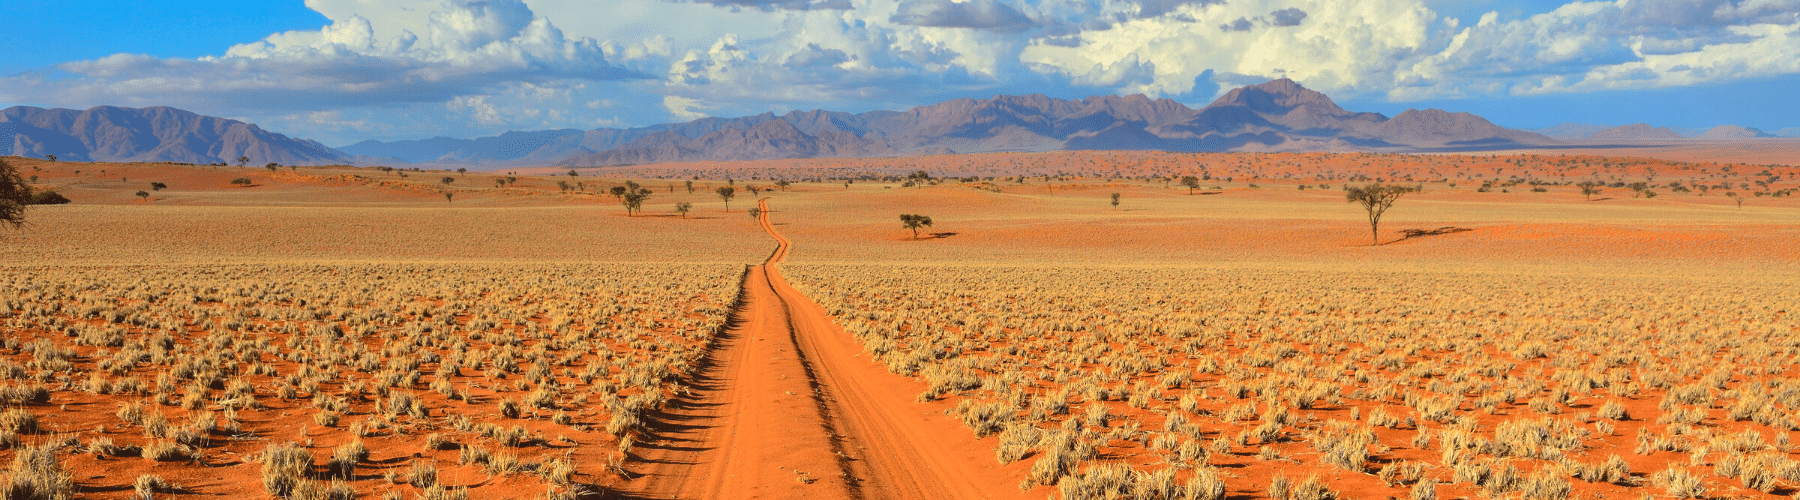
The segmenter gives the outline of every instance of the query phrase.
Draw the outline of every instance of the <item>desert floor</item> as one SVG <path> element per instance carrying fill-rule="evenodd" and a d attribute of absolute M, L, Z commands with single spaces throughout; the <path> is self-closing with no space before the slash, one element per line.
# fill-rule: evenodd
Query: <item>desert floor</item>
<path fill-rule="evenodd" d="M 670 165 L 468 173 L 339 167 L 255 168 L 6 161 L 74 203 L 31 208 L 25 229 L 0 231 L 0 403 L 0 455 L 15 481 L 49 469 L 26 458 L 52 457 L 80 497 L 267 497 L 272 486 L 298 497 L 489 498 L 608 496 L 664 498 L 1103 498 L 1109 494 L 1254 497 L 1453 497 L 1788 496 L 1800 491 L 1790 432 L 1800 428 L 1800 387 L 1789 382 L 1800 334 L 1791 313 L 1800 272 L 1800 169 L 1781 165 L 1540 152 L 1516 155 L 1200 154 L 1080 152 Z M 1422 187 L 1386 212 L 1373 246 L 1367 216 L 1341 189 L 1379 181 Z M 630 216 L 610 190 L 630 181 L 652 191 L 641 212 Z M 917 237 L 898 223 L 900 213 L 932 217 Z M 311 460 L 295 471 L 273 466 L 298 448 Z M 1600 193 L 1582 195 L 1579 181 L 1601 182 Z M 728 207 L 713 190 L 736 188 Z"/>

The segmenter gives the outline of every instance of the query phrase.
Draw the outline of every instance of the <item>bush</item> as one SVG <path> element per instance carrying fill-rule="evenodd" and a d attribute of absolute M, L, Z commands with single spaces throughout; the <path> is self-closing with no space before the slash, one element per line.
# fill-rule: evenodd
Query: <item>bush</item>
<path fill-rule="evenodd" d="M 70 474 L 57 457 L 58 446 L 47 444 L 40 446 L 28 446 L 21 449 L 14 455 L 9 472 L 0 473 L 0 498 L 17 499 L 66 500 L 73 498 L 74 483 Z"/>
<path fill-rule="evenodd" d="M 41 191 L 33 194 L 30 201 L 30 205 L 53 205 L 68 204 L 72 201 L 60 194 L 54 191 Z"/>
<path fill-rule="evenodd" d="M 252 180 L 246 177 L 240 177 L 233 180 L 229 182 L 234 185 L 249 186 L 253 184 Z"/>
<path fill-rule="evenodd" d="M 312 463 L 312 456 L 303 449 L 298 448 L 291 444 L 270 445 L 263 453 L 261 479 L 268 494 L 278 498 L 287 498 L 307 483 L 311 483 Z"/>

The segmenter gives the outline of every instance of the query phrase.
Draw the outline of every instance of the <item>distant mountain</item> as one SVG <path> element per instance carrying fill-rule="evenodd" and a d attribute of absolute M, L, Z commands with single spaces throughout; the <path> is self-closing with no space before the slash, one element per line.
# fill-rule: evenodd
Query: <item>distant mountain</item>
<path fill-rule="evenodd" d="M 1428 150 L 1498 148 L 1550 144 L 1556 141 L 1540 134 L 1503 128 L 1474 115 L 1433 109 L 1408 110 L 1392 118 L 1376 113 L 1345 111 L 1328 97 L 1285 78 L 1232 90 L 1198 111 L 1168 99 L 1151 99 L 1142 95 L 1089 97 L 1081 100 L 1063 100 L 1037 95 L 952 100 L 900 112 L 880 111 L 857 114 L 817 111 L 723 119 L 711 118 L 689 123 L 613 131 L 612 137 L 632 139 L 614 147 L 577 154 L 558 164 L 569 166 L 598 166 L 677 161 L 879 156 L 902 154 L 1111 149 L 1190 151 L 1371 150 Z M 348 151 L 378 151 L 351 146 Z"/>
<path fill-rule="evenodd" d="M 266 131 L 253 124 L 222 118 L 205 116 L 169 107 L 131 108 L 100 106 L 86 110 L 56 109 L 17 106 L 0 110 L 0 155 L 35 156 L 57 155 L 60 159 L 75 161 L 156 162 L 162 161 L 192 163 L 233 162 L 240 157 L 248 157 L 251 164 L 309 165 L 351 163 L 356 158 L 315 142 Z"/>
<path fill-rule="evenodd" d="M 1698 138 L 1708 140 L 1726 140 L 1733 139 L 1766 138 L 1774 136 L 1758 129 L 1745 127 L 1734 125 L 1719 125 L 1699 136 Z"/>
<path fill-rule="evenodd" d="M 1571 141 L 1577 141 L 1586 139 L 1593 134 L 1602 130 L 1615 127 L 1611 125 L 1581 124 L 1575 123 L 1563 123 L 1555 126 L 1529 130 L 1556 140 Z"/>
<path fill-rule="evenodd" d="M 1588 136 L 1585 140 L 1592 141 L 1635 141 L 1681 139 L 1685 137 L 1673 130 L 1665 127 L 1653 127 L 1644 123 L 1638 123 L 1600 130 Z"/>

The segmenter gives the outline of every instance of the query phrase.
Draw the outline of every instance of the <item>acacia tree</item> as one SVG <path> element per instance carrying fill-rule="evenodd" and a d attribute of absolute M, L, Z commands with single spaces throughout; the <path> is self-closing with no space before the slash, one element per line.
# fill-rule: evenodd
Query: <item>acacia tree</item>
<path fill-rule="evenodd" d="M 932 220 L 929 216 L 913 214 L 902 214 L 899 217 L 904 227 L 912 231 L 914 239 L 918 239 L 918 232 L 920 228 L 932 226 Z"/>
<path fill-rule="evenodd" d="M 4 161 L 0 159 L 0 224 L 12 225 L 16 229 L 24 224 L 24 212 L 27 205 L 31 204 L 32 198 L 31 190 L 15 169 Z"/>
<path fill-rule="evenodd" d="M 1601 183 L 1590 181 L 1585 181 L 1577 184 L 1587 201 L 1592 201 L 1592 196 L 1601 193 Z"/>
<path fill-rule="evenodd" d="M 677 212 L 685 219 L 693 204 L 689 202 L 677 202 L 674 207 Z"/>
<path fill-rule="evenodd" d="M 780 189 L 781 191 L 785 192 L 788 187 L 793 183 L 787 180 L 780 180 L 775 183 Z"/>
<path fill-rule="evenodd" d="M 251 160 L 246 156 L 241 156 L 235 160 L 240 168 L 244 166 Z"/>
<path fill-rule="evenodd" d="M 632 216 L 636 212 L 640 211 L 643 203 L 651 194 L 651 190 L 646 188 L 631 189 L 620 197 L 622 203 L 627 210 L 628 216 Z"/>
<path fill-rule="evenodd" d="M 1389 209 L 1397 199 L 1403 195 L 1414 191 L 1413 187 L 1394 185 L 1385 185 L 1377 183 L 1362 187 L 1351 187 L 1346 190 L 1346 201 L 1360 204 L 1367 212 L 1371 228 L 1373 244 L 1379 246 L 1378 227 L 1380 219 L 1385 211 Z"/>
<path fill-rule="evenodd" d="M 1200 187 L 1200 179 L 1193 176 L 1186 176 L 1181 178 L 1181 184 L 1189 189 L 1189 194 L 1193 195 L 1195 190 Z"/>
<path fill-rule="evenodd" d="M 134 194 L 139 197 L 144 200 L 143 201 L 147 202 L 150 193 L 140 190 Z"/>
<path fill-rule="evenodd" d="M 716 189 L 715 193 L 721 198 L 725 205 L 726 212 L 729 212 L 729 202 L 735 197 L 736 191 L 735 187 L 729 186 L 724 186 Z"/>
<path fill-rule="evenodd" d="M 49 154 L 51 155 L 46 155 L 47 160 L 53 163 L 57 161 L 58 157 L 53 154 Z"/>
<path fill-rule="evenodd" d="M 1120 203 L 1121 197 L 1121 193 L 1115 193 L 1117 192 L 1111 194 L 1111 206 L 1116 210 Z"/>
<path fill-rule="evenodd" d="M 686 189 L 689 194 L 694 194 L 694 184 L 692 180 L 684 181 Z"/>

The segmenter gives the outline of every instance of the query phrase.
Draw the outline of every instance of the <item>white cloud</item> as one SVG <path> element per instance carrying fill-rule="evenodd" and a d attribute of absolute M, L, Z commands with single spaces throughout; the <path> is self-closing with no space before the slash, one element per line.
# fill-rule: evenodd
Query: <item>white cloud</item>
<path fill-rule="evenodd" d="M 259 41 L 230 47 L 222 55 L 187 59 L 122 54 L 94 60 L 65 63 L 57 67 L 76 77 L 46 83 L 15 79 L 0 87 L 0 99 L 60 103 L 120 102 L 186 105 L 212 109 L 325 110 L 356 106 L 450 101 L 460 96 L 483 95 L 520 83 L 543 85 L 561 81 L 591 81 L 649 77 L 608 63 L 598 42 L 590 38 L 567 39 L 548 19 L 536 16 L 519 0 L 442 4 L 425 16 L 423 36 L 405 27 L 388 26 L 389 38 L 377 36 L 376 22 L 353 12 L 318 30 L 279 32 Z"/>
<path fill-rule="evenodd" d="M 1746 42 L 1709 44 L 1695 50 L 1671 54 L 1646 55 L 1640 60 L 1595 67 L 1574 79 L 1558 78 L 1535 85 L 1525 84 L 1514 89 L 1520 94 L 1654 88 L 1698 85 L 1741 79 L 1800 73 L 1800 24 L 1786 25 L 1761 24 L 1749 26 L 1731 26 L 1730 32 L 1750 39 Z"/>
<path fill-rule="evenodd" d="M 1394 66 L 1425 47 L 1431 36 L 1426 26 L 1437 17 L 1416 0 L 1371 0 L 1353 3 L 1318 0 L 1287 2 L 1245 0 L 1218 4 L 1181 6 L 1165 16 L 1127 21 L 1101 30 L 1085 30 L 1079 33 L 1080 44 L 1066 47 L 1043 39 L 1025 48 L 1019 57 L 1042 71 L 1063 74 L 1077 81 L 1111 84 L 1123 91 L 1162 95 L 1183 94 L 1192 89 L 1196 77 L 1209 70 L 1238 80 L 1289 77 L 1315 88 L 1330 90 L 1386 89 Z M 1140 82 L 1109 68 L 1135 59 L 1139 65 L 1155 68 L 1153 80 Z"/>
<path fill-rule="evenodd" d="M 702 106 L 698 100 L 672 95 L 668 95 L 663 97 L 663 104 L 673 116 L 686 120 L 691 120 L 706 117 L 706 114 L 697 110 Z"/>

